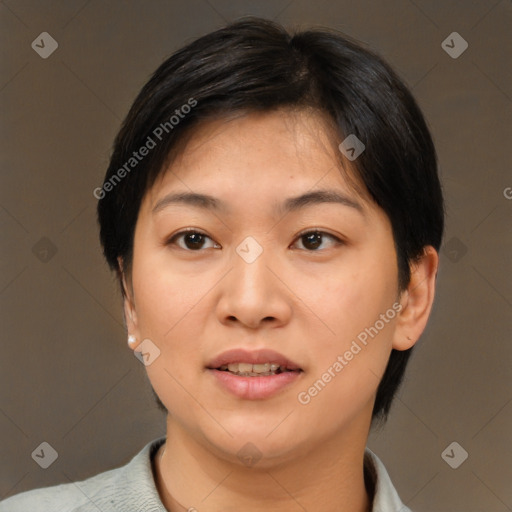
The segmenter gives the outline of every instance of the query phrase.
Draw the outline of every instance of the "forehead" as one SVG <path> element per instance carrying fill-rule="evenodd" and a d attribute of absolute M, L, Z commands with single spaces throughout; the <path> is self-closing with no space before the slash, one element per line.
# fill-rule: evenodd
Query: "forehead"
<path fill-rule="evenodd" d="M 337 148 L 339 138 L 324 116 L 314 110 L 278 110 L 271 112 L 246 114 L 202 122 L 186 136 L 177 149 L 166 170 L 162 172 L 145 197 L 146 207 L 154 207 L 164 194 L 172 190 L 206 193 L 225 198 L 229 201 L 247 203 L 249 195 L 255 203 L 272 202 L 282 198 L 285 191 L 287 196 L 292 196 L 316 189 L 336 190 L 365 204 L 370 200 L 355 170 Z"/>

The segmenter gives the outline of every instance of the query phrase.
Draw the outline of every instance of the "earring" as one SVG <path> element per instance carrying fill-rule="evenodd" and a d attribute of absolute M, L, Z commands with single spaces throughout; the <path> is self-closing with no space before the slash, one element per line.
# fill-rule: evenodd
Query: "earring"
<path fill-rule="evenodd" d="M 130 334 L 128 337 L 128 342 L 129 346 L 131 346 L 136 343 L 136 338 L 135 336 Z"/>

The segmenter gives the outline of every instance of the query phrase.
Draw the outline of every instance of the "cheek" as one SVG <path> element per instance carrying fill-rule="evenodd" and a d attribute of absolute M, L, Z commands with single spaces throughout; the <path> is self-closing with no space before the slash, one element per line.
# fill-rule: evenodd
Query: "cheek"
<path fill-rule="evenodd" d="M 323 326 L 313 335 L 315 351 L 312 359 L 309 378 L 305 380 L 298 401 L 305 410 L 306 418 L 320 415 L 325 418 L 327 424 L 338 426 L 347 421 L 368 401 L 372 400 L 388 361 L 391 350 L 393 333 L 396 316 L 392 306 L 396 298 L 397 272 L 393 261 L 364 261 L 363 256 L 352 260 L 335 272 L 316 280 L 316 286 L 312 286 L 314 280 L 303 280 L 300 289 L 304 302 L 316 313 Z"/>
<path fill-rule="evenodd" d="M 138 323 L 141 337 L 150 339 L 160 349 L 160 355 L 145 369 L 155 391 L 166 407 L 178 417 L 186 417 L 190 412 L 190 392 L 195 396 L 195 382 L 197 375 L 189 370 L 193 367 L 200 368 L 202 350 L 201 341 L 205 336 L 200 334 L 205 321 L 198 318 L 205 315 L 207 303 L 204 299 L 206 293 L 211 287 L 207 281 L 198 277 L 177 272 L 164 262 L 149 258 L 144 261 L 140 258 L 138 266 L 134 266 L 133 286 L 135 295 Z"/>
<path fill-rule="evenodd" d="M 191 376 L 186 367 L 198 366 L 203 350 L 204 330 L 207 318 L 212 306 L 208 301 L 208 294 L 219 279 L 212 273 L 207 274 L 191 264 L 185 269 L 171 264 L 164 252 L 141 252 L 134 257 L 133 274 L 133 283 L 139 331 L 141 338 L 149 338 L 159 347 L 162 357 L 146 369 L 152 379 L 170 379 L 163 370 L 164 365 L 177 379 L 188 381 Z M 182 364 L 186 361 L 187 365 Z"/>
<path fill-rule="evenodd" d="M 318 340 L 314 361 L 297 398 L 305 423 L 311 423 L 321 416 L 323 425 L 334 431 L 349 423 L 367 406 L 367 412 L 371 413 L 371 404 L 387 364 L 391 350 L 394 321 L 390 314 L 386 323 L 380 317 L 387 309 L 374 308 L 374 311 L 360 310 L 357 315 L 340 314 L 336 324 L 333 318 L 337 336 L 331 336 L 331 343 L 324 338 Z"/>
<path fill-rule="evenodd" d="M 200 309 L 199 305 L 212 285 L 201 272 L 178 272 L 163 258 L 149 258 L 145 260 L 141 259 L 134 273 L 133 281 L 139 327 L 144 336 L 167 342 L 172 339 L 174 332 L 179 331 L 180 324 L 185 323 L 190 326 L 187 320 L 190 315 L 196 315 Z"/>
<path fill-rule="evenodd" d="M 327 351 L 340 350 L 366 328 L 374 324 L 377 319 L 391 307 L 396 298 L 397 288 L 397 269 L 392 257 L 378 261 L 360 253 L 349 255 L 336 266 L 331 266 L 324 271 L 300 271 L 294 276 L 288 277 L 294 284 L 294 291 L 298 299 L 297 307 L 309 313 L 308 317 L 312 319 L 310 327 L 315 327 L 316 333 L 313 338 L 321 336 L 323 341 L 320 345 L 316 342 L 315 347 L 321 346 Z"/>

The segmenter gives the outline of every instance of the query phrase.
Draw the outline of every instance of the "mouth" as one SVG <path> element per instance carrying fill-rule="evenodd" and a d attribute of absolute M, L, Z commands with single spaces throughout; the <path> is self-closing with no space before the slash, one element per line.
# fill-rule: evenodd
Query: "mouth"
<path fill-rule="evenodd" d="M 285 356 L 275 351 L 267 349 L 262 349 L 250 351 L 243 349 L 232 349 L 222 353 L 216 357 L 206 365 L 206 369 L 228 372 L 238 375 L 255 377 L 260 376 L 269 376 L 287 372 L 299 372 L 303 371 L 298 364 L 294 362 Z"/>
<path fill-rule="evenodd" d="M 232 363 L 215 368 L 214 369 L 221 371 L 225 371 L 235 375 L 246 377 L 255 377 L 276 375 L 287 372 L 300 372 L 300 369 L 291 369 L 286 366 L 271 362 L 254 364 L 241 362 L 239 363 Z"/>
<path fill-rule="evenodd" d="M 264 349 L 255 351 L 249 351 L 241 349 L 235 349 L 223 353 L 216 357 L 206 366 L 206 370 L 214 377 L 214 381 L 225 390 L 239 398 L 253 400 L 269 398 L 295 383 L 304 371 L 300 366 L 283 355 L 271 350 Z"/>

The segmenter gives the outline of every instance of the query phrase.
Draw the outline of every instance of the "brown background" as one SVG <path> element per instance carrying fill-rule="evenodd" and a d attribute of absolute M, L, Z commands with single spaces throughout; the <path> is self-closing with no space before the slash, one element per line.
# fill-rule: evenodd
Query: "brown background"
<path fill-rule="evenodd" d="M 0 288 L 2 323 L 0 430 L 0 498 L 33 488 L 81 479 L 127 462 L 147 441 L 164 434 L 164 415 L 157 410 L 142 366 L 127 347 L 118 287 L 102 259 L 98 242 L 93 189 L 101 184 L 113 138 L 136 93 L 163 59 L 183 44 L 244 14 L 257 14 L 301 27 L 325 24 L 373 45 L 396 69 L 413 90 L 431 126 L 437 146 L 447 205 L 447 224 L 436 303 L 429 327 L 416 349 L 387 426 L 370 437 L 369 446 L 382 458 L 403 501 L 416 511 L 512 511 L 511 422 L 511 228 L 512 190 L 511 164 L 512 134 L 512 1 L 324 1 L 298 0 L 250 1 L 213 0 L 121 1 L 5 0 L 0 6 L 2 29 L 2 183 L 0 201 L 2 240 Z M 43 471 L 30 456 L 43 440 L 51 444 L 60 455 L 53 465 Z M 33 40 L 46 30 L 60 45 L 51 56 L 44 60 L 30 47 Z M 454 440 L 470 454 L 458 470 L 449 467 L 440 454 Z M 457 60 L 445 53 L 440 43 L 456 30 L 470 45 Z"/>

